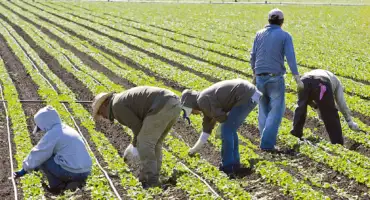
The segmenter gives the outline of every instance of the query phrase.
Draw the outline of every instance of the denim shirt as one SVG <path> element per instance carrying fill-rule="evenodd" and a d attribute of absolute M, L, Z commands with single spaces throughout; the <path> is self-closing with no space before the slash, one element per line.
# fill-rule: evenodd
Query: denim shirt
<path fill-rule="evenodd" d="M 251 65 L 252 69 L 255 74 L 267 73 L 280 74 L 286 74 L 286 69 L 284 65 L 284 56 L 286 56 L 287 61 L 291 71 L 293 75 L 298 75 L 298 71 L 292 38 L 290 34 L 281 29 L 280 25 L 268 25 L 257 33 L 253 45 L 251 53 Z"/>

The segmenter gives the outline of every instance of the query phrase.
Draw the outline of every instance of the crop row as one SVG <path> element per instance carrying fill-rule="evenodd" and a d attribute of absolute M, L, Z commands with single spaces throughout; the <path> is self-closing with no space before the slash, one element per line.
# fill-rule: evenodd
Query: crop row
<path fill-rule="evenodd" d="M 138 7 L 135 6 L 125 5 L 125 9 L 119 6 L 104 3 L 86 6 L 82 4 L 71 4 L 69 5 L 92 9 L 97 12 L 105 12 L 108 10 L 111 15 L 122 18 L 123 14 L 127 20 L 136 21 L 145 24 L 151 20 L 151 25 L 174 32 L 198 38 L 204 41 L 210 41 L 230 46 L 248 52 L 252 44 L 254 35 L 257 30 L 263 27 L 266 22 L 265 15 L 269 8 L 257 6 L 239 7 L 240 8 L 226 6 L 209 8 L 207 5 L 203 5 L 194 7 L 188 5 L 168 7 L 142 6 Z M 369 74 L 369 70 L 367 66 L 368 56 L 367 48 L 363 39 L 368 40 L 367 38 L 359 39 L 356 35 L 366 34 L 366 29 L 360 28 L 349 28 L 343 25 L 338 28 L 338 24 L 332 18 L 325 15 L 324 12 L 318 12 L 313 8 L 305 9 L 293 7 L 285 7 L 285 9 L 293 14 L 287 24 L 284 24 L 285 29 L 292 32 L 296 42 L 297 56 L 299 63 L 303 65 L 307 65 L 311 68 L 325 68 L 330 70 L 341 76 L 358 79 L 366 82 Z M 329 31 L 320 27 L 306 25 L 311 29 L 305 28 L 302 33 L 302 23 L 311 23 L 302 19 L 302 12 L 309 16 L 314 13 L 327 20 L 328 24 L 324 24 L 321 26 L 332 26 Z M 353 18 L 357 18 L 356 10 L 361 13 L 366 9 L 357 8 L 351 11 L 351 16 L 342 20 L 351 20 L 353 26 L 358 25 Z M 344 17 L 340 13 L 341 8 L 324 8 L 339 18 Z M 347 40 L 343 40 L 343 32 L 338 30 L 348 30 Z M 184 14 L 186 9 L 180 9 L 184 7 L 189 7 L 193 12 Z M 201 18 L 198 14 L 204 9 L 208 10 L 207 14 L 203 13 Z M 357 48 L 353 49 L 351 45 L 346 44 L 347 41 L 354 43 Z M 235 19 L 234 12 L 244 13 L 239 15 Z M 362 73 L 353 72 L 351 66 Z M 358 23 L 361 23 L 361 18 L 358 18 Z M 253 23 L 249 22 L 253 17 Z M 141 12 L 143 8 L 146 12 Z M 220 17 L 220 13 L 225 14 Z M 247 12 L 249 16 L 244 16 Z M 243 35 L 241 38 L 237 35 Z"/>
<path fill-rule="evenodd" d="M 214 78 L 220 79 L 235 78 L 235 77 L 246 78 L 244 75 L 239 73 L 226 71 L 223 67 L 217 67 L 226 64 L 232 68 L 241 71 L 250 76 L 252 75 L 250 68 L 246 64 L 245 62 L 239 61 L 225 57 L 222 57 L 212 52 L 208 52 L 206 53 L 201 49 L 190 46 L 170 40 L 166 40 L 161 37 L 126 27 L 122 27 L 121 23 L 119 23 L 112 25 L 111 21 L 103 20 L 95 17 L 94 20 L 81 20 L 83 14 L 81 14 L 80 18 L 74 17 L 69 18 L 76 22 L 80 21 L 84 24 L 90 24 L 90 26 L 112 37 L 119 38 L 132 44 L 138 47 L 145 47 L 145 49 L 152 53 L 162 57 L 171 57 L 170 61 L 174 61 L 186 66 L 191 66 L 191 70 L 194 70 L 203 74 L 209 75 Z M 367 110 L 370 109 L 370 103 L 356 96 L 348 95 L 344 95 L 351 109 L 364 115 L 367 116 Z M 291 74 L 287 74 L 288 88 L 295 91 L 295 83 L 293 83 Z M 196 56 L 196 59 L 189 59 L 185 52 L 189 52 Z M 348 83 L 347 86 L 354 88 L 362 88 L 357 85 Z M 110 30 L 105 30 L 108 26 Z M 174 51 L 172 47 L 177 47 Z M 99 23 L 94 23 L 93 21 L 97 21 Z M 67 15 L 63 15 L 62 16 L 67 17 Z M 77 12 L 75 15 L 79 15 Z M 148 42 L 145 40 L 151 40 Z M 370 93 L 370 89 L 369 91 L 366 93 Z"/>
<path fill-rule="evenodd" d="M 55 107 L 61 115 L 65 122 L 73 126 L 69 115 L 58 101 L 64 100 L 65 101 L 73 101 L 76 99 L 72 92 L 68 90 L 64 83 L 60 80 L 49 70 L 47 66 L 38 56 L 28 44 L 8 25 L 2 20 L 3 25 L 7 26 L 7 29 L 23 48 L 41 70 L 46 73 L 52 82 L 56 85 L 61 92 L 61 95 L 57 94 L 53 89 L 40 75 L 38 70 L 33 67 L 24 57 L 21 61 L 27 71 L 31 76 L 33 80 L 39 87 L 38 91 L 41 98 L 45 99 L 47 102 Z M 87 185 L 92 188 L 91 194 L 93 198 L 98 198 L 102 197 L 107 198 L 114 198 L 114 196 L 110 189 L 109 184 L 94 162 L 92 174 L 88 180 Z M 102 137 L 98 137 L 98 132 L 88 127 L 93 123 L 89 117 L 89 113 L 80 105 L 72 102 L 69 107 L 74 111 L 74 116 L 88 129 L 92 139 L 96 138 L 94 142 L 100 141 L 101 145 L 96 144 L 96 146 L 100 147 L 101 151 L 105 150 L 103 147 L 109 148 L 109 145 L 103 143 Z M 131 186 L 139 185 L 138 181 L 128 173 L 128 170 L 123 161 L 121 165 L 117 165 L 117 162 L 113 163 L 113 161 L 117 160 L 117 152 L 112 148 L 107 150 L 108 153 L 101 155 L 105 158 L 110 157 L 111 162 L 107 162 L 111 167 L 115 166 L 116 170 L 123 171 L 122 176 L 124 176 L 122 183 L 126 183 L 128 189 L 129 187 L 128 193 L 135 188 Z M 17 56 L 21 55 L 19 47 L 10 45 Z M 13 45 L 10 35 L 5 35 L 8 43 Z M 139 193 L 134 190 L 132 195 L 139 195 Z M 89 153 L 93 156 L 92 152 Z M 95 135 L 91 134 L 95 132 Z"/>
<path fill-rule="evenodd" d="M 172 51 L 168 49 L 168 46 L 176 46 L 180 51 L 184 52 L 190 49 L 194 49 L 193 54 L 201 56 L 206 59 L 221 65 L 224 63 L 226 63 L 240 70 L 244 68 L 245 70 L 245 63 L 240 61 L 236 61 L 225 57 L 223 61 L 217 60 L 217 56 L 212 56 L 211 59 L 208 55 L 212 54 L 212 51 L 204 56 L 204 52 L 199 49 L 194 48 L 186 46 L 181 47 L 181 43 L 171 43 L 170 40 L 162 41 L 160 37 L 155 36 L 151 36 L 144 32 L 134 31 L 130 32 L 129 28 L 122 28 L 119 24 L 115 24 L 114 29 L 106 30 L 104 33 L 113 37 L 121 38 L 126 41 L 130 41 L 130 43 L 136 46 L 145 47 L 152 53 L 156 53 L 160 56 L 165 57 L 165 56 L 169 57 L 174 61 L 183 65 L 188 66 L 192 66 L 191 69 L 201 73 L 217 79 L 222 80 L 229 78 L 234 78 L 238 77 L 243 78 L 249 78 L 245 76 L 234 72 L 225 71 L 224 69 L 196 60 L 190 59 L 185 56 Z M 356 110 L 362 110 L 363 113 L 366 113 L 366 108 L 368 103 L 364 104 L 365 101 L 359 98 L 353 97 L 346 95 L 347 101 L 354 106 L 350 106 Z M 363 144 L 368 145 L 368 140 L 366 135 L 362 134 L 358 134 L 350 130 L 346 131 L 347 135 L 352 139 Z M 163 48 L 153 43 L 146 42 L 146 41 L 131 35 L 138 35 L 141 34 L 147 38 L 157 41 L 157 43 L 166 44 L 167 48 Z M 104 26 L 88 21 L 83 21 L 80 23 L 89 24 L 99 30 L 103 30 Z M 294 85 L 295 85 L 292 81 L 291 75 L 288 75 L 288 88 L 294 90 Z M 357 118 L 355 121 L 358 121 L 362 127 L 369 128 L 366 124 L 361 123 Z M 116 31 L 117 28 L 122 31 L 129 32 L 130 35 L 124 34 L 120 31 Z M 104 20 L 97 20 L 103 23 L 107 26 L 111 22 L 104 22 Z M 80 19 L 75 17 L 71 17 L 74 21 L 78 21 Z M 355 101 L 358 104 L 351 103 Z M 195 52 L 196 49 L 199 52 Z M 360 104 L 362 106 L 356 106 Z"/>
<path fill-rule="evenodd" d="M 244 154 L 243 155 L 247 156 L 245 157 L 248 158 L 250 157 L 245 155 L 249 155 L 251 153 L 249 152 Z M 199 118 L 197 121 L 199 122 Z M 295 184 L 290 184 L 293 185 Z M 92 34 L 92 33 L 91 32 L 91 34 Z"/>
<path fill-rule="evenodd" d="M 187 67 L 188 66 L 193 66 L 192 69 L 202 70 L 204 70 L 200 72 L 206 73 L 210 73 L 211 77 L 216 77 L 217 75 L 221 76 L 225 74 L 226 73 L 222 74 L 222 70 L 217 70 L 219 71 L 214 70 L 216 68 L 212 68 L 213 70 L 205 69 L 204 65 L 200 67 L 198 67 L 198 61 L 193 62 L 195 63 L 190 63 L 193 61 L 189 60 L 191 59 L 185 60 L 185 58 L 178 58 L 181 56 L 174 56 L 177 54 L 170 54 L 171 52 L 165 49 L 161 48 L 153 49 L 157 47 L 154 45 L 149 44 L 144 41 L 140 43 L 139 43 L 138 39 L 135 40 L 135 38 L 131 36 L 131 37 L 126 36 L 126 41 L 129 41 L 136 46 L 140 46 L 141 47 L 147 45 L 148 45 L 148 49 L 151 49 L 153 53 L 156 52 L 162 52 L 164 51 L 163 55 L 165 54 L 170 56 L 173 55 L 171 58 L 173 59 L 177 59 L 176 62 L 182 63 L 186 62 Z M 113 37 L 114 37 L 113 31 L 114 33 L 115 31 L 116 30 L 111 30 L 109 31 L 110 32 L 106 31 L 104 33 Z M 120 36 L 119 38 L 125 38 L 125 35 L 121 34 L 122 33 L 117 32 L 117 37 Z M 69 18 L 74 20 L 72 21 L 79 21 L 79 19 L 74 17 Z M 95 24 L 91 24 L 95 26 L 94 27 L 98 26 L 99 28 L 99 25 Z M 83 20 L 84 24 L 88 23 L 90 22 L 84 21 Z M 230 74 L 227 74 L 227 77 L 230 77 L 231 72 Z M 102 30 L 103 27 L 102 27 L 98 30 Z M 233 77 L 237 76 L 235 73 Z M 134 41 L 138 41 L 136 44 Z M 116 28 L 118 27 L 120 26 L 116 26 Z"/>
<path fill-rule="evenodd" d="M 208 194 L 206 192 L 204 193 L 201 189 L 200 191 L 198 187 L 197 190 L 198 193 L 197 196 L 202 197 L 200 194 L 204 195 Z M 110 82 L 108 78 L 104 78 L 102 76 L 100 80 L 105 86 L 104 82 L 108 83 L 109 82 Z M 189 176 L 181 176 L 182 180 L 185 181 L 185 180 L 190 180 Z M 219 175 L 220 177 L 221 175 L 221 179 L 219 180 L 223 180 L 225 182 L 227 179 L 224 174 L 222 177 L 220 172 Z M 191 193 L 197 192 L 193 189 L 188 187 L 186 191 L 188 191 Z M 243 192 L 241 192 L 242 195 L 240 196 L 248 196 L 247 193 Z M 175 163 L 173 162 L 169 163 L 166 163 L 170 165 L 175 165 Z M 188 182 L 187 184 L 181 184 L 181 182 L 180 181 L 180 185 L 186 185 L 190 184 L 189 181 Z M 217 176 L 213 176 L 215 177 L 211 177 L 215 180 L 217 180 Z M 234 184 L 230 184 L 229 182 L 230 187 L 232 188 L 233 185 L 235 185 L 235 182 Z M 111 63 L 107 66 L 110 66 L 115 65 Z M 195 181 L 194 185 L 198 185 L 199 185 L 199 181 L 197 184 L 196 183 Z M 230 194 L 230 196 L 237 195 L 235 194 Z M 243 191 L 240 188 L 236 190 Z M 207 168 L 210 166 L 206 166 L 203 168 Z M 104 60 L 110 62 L 106 59 L 104 59 Z M 116 85 L 114 86 L 118 87 L 120 86 Z M 235 188 L 234 190 L 231 192 L 235 192 Z M 76 78 L 82 78 L 80 77 L 76 76 L 78 77 Z M 88 72 L 91 73 L 92 73 L 92 71 Z M 114 88 L 109 88 L 109 87 L 107 88 L 112 89 Z M 172 159 L 168 159 L 166 160 L 170 160 Z M 124 89 L 122 88 L 121 88 L 122 90 Z M 175 146 L 176 146 L 176 144 L 174 144 Z M 230 193 L 230 191 L 227 192 Z M 42 41 L 37 41 L 40 42 Z M 166 168 L 169 169 L 171 168 Z M 46 39 L 45 37 L 44 39 Z M 177 143 L 177 147 L 178 145 Z M 169 173 L 168 171 L 167 173 Z M 196 178 L 195 180 L 197 180 Z M 210 178 L 209 180 L 211 180 Z"/>
<path fill-rule="evenodd" d="M 4 64 L 3 60 L 0 59 L 0 80 L 2 84 L 4 96 L 4 99 L 7 100 L 7 104 L 9 111 L 9 116 L 12 122 L 11 128 L 14 134 L 13 140 L 15 144 L 16 152 L 15 158 L 17 162 L 19 167 L 28 154 L 32 147 L 31 141 L 27 127 L 26 117 L 23 111 L 21 103 L 19 103 L 18 93 L 10 77 L 9 76 Z M 21 180 L 21 185 L 23 192 L 24 198 L 29 199 L 42 199 L 44 194 L 41 185 L 41 179 L 38 172 L 31 175 L 27 176 Z M 3 36 L 4 33 L 3 28 L 1 28 L 0 32 Z"/>

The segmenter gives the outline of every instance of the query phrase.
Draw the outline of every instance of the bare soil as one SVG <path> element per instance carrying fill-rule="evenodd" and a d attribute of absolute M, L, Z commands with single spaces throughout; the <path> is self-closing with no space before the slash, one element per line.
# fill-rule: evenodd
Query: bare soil
<path fill-rule="evenodd" d="M 7 133 L 7 124 L 6 120 L 5 111 L 3 106 L 1 103 L 0 108 L 0 167 L 1 165 L 0 172 L 0 194 L 3 199 L 15 199 L 14 194 L 13 188 L 12 181 L 7 178 L 11 177 L 11 167 L 9 157 L 10 159 L 9 153 Z"/>

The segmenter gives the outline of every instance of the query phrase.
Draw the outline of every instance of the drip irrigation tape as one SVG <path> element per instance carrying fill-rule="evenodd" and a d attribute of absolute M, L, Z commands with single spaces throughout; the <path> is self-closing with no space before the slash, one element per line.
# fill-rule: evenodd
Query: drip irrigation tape
<path fill-rule="evenodd" d="M 10 178 L 12 182 L 14 194 L 15 200 L 18 200 L 17 188 L 16 183 L 13 177 L 14 169 L 13 159 L 12 155 L 12 151 L 10 131 L 10 125 L 8 112 L 7 107 L 5 102 L 3 102 L 2 101 L 5 112 L 6 118 L 7 130 L 8 144 L 9 152 L 9 156 L 11 171 Z M 2 87 L 0 84 L 0 91 L 1 99 L 4 100 L 3 92 Z"/>
<path fill-rule="evenodd" d="M 223 199 L 207 182 L 207 181 L 202 178 L 196 173 L 193 171 L 180 161 L 177 162 L 179 163 L 188 171 L 193 175 L 196 177 L 206 185 L 209 189 L 216 197 L 216 198 L 220 198 Z M 164 150 L 168 152 L 168 150 L 163 147 Z"/>

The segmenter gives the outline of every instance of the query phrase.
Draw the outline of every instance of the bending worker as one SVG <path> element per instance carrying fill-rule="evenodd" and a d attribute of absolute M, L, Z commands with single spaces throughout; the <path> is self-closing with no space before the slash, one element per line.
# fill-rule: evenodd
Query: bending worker
<path fill-rule="evenodd" d="M 233 79 L 219 82 L 200 92 L 189 90 L 184 90 L 182 94 L 181 101 L 184 111 L 184 117 L 188 118 L 191 113 L 196 114 L 203 113 L 203 131 L 193 148 L 191 148 L 189 153 L 193 154 L 199 151 L 206 142 L 216 123 L 217 122 L 221 123 L 220 127 L 222 143 L 222 148 L 221 152 L 222 162 L 220 169 L 229 175 L 237 174 L 241 172 L 237 130 L 251 111 L 255 108 L 261 96 L 261 94 L 253 84 L 245 80 L 239 79 Z"/>
<path fill-rule="evenodd" d="M 172 92 L 168 90 L 160 88 L 147 86 L 141 86 L 130 89 L 118 94 L 112 93 L 102 93 L 96 96 L 92 105 L 93 109 L 93 115 L 94 119 L 101 117 L 108 119 L 112 122 L 115 118 L 119 123 L 128 127 L 132 130 L 134 135 L 132 143 L 125 151 L 125 158 L 130 155 L 132 157 L 140 156 L 141 164 L 141 168 L 139 180 L 142 182 L 144 188 L 159 186 L 159 174 L 162 162 L 162 144 L 164 139 L 177 119 L 181 111 L 181 106 L 178 97 Z"/>
<path fill-rule="evenodd" d="M 18 178 L 33 170 L 41 170 L 45 173 L 49 183 L 49 188 L 47 188 L 50 192 L 57 193 L 65 189 L 69 189 L 73 190 L 84 185 L 93 165 L 89 154 L 80 135 L 72 128 L 62 123 L 57 111 L 52 106 L 46 106 L 38 111 L 34 117 L 34 119 L 36 126 L 33 132 L 35 134 L 40 131 L 46 132 L 45 134 L 23 162 L 23 169 L 14 173 L 14 177 Z"/>
<path fill-rule="evenodd" d="M 332 73 L 325 70 L 318 69 L 305 73 L 301 79 L 304 84 L 304 89 L 298 92 L 298 106 L 295 111 L 294 115 L 292 134 L 300 139 L 303 134 L 303 127 L 305 122 L 307 111 L 307 104 L 318 110 L 324 123 L 332 144 L 343 144 L 343 139 L 341 126 L 338 112 L 336 108 L 336 104 L 347 122 L 349 127 L 353 130 L 359 131 L 358 125 L 352 120 L 350 110 L 346 104 L 342 85 L 339 79 Z"/>

